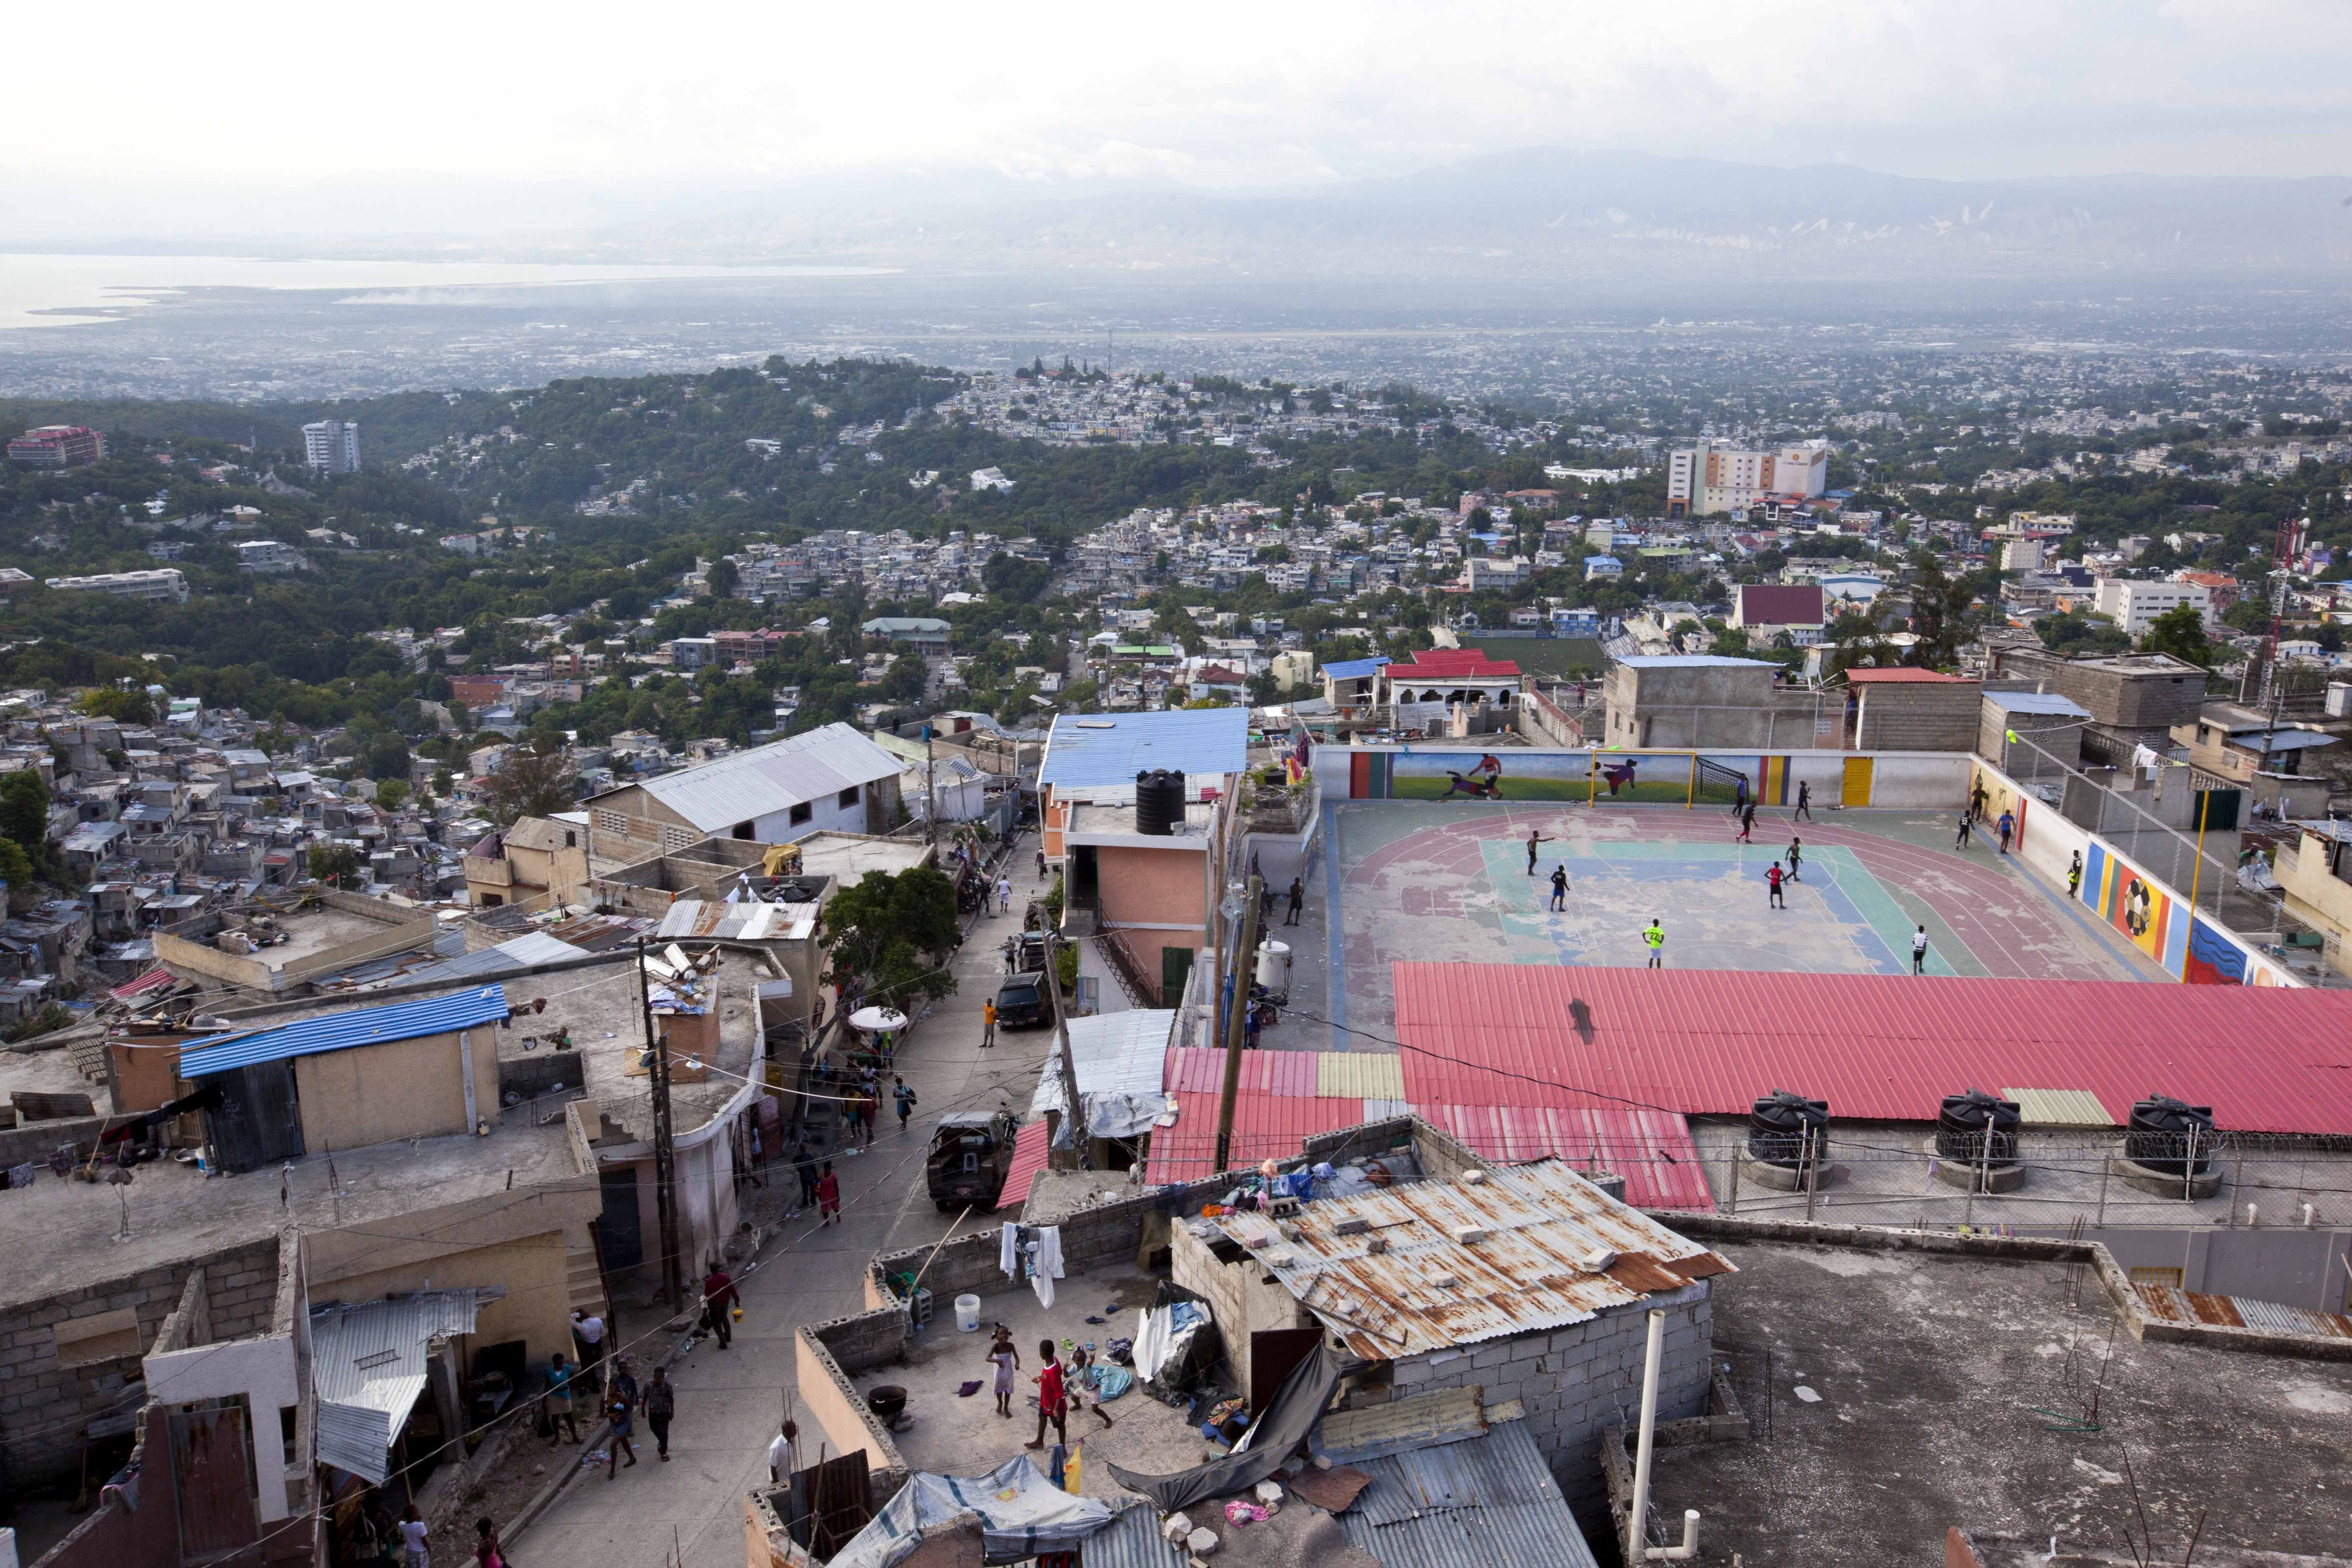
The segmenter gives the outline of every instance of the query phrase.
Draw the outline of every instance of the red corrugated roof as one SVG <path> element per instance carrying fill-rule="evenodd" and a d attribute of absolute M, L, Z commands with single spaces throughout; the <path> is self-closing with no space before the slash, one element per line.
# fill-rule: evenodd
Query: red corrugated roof
<path fill-rule="evenodd" d="M 1306 1137 L 1357 1125 L 1364 1120 L 1361 1100 L 1276 1094 L 1261 1091 L 1237 1095 L 1228 1166 L 1234 1169 L 1254 1166 L 1264 1158 L 1287 1159 L 1298 1155 L 1300 1143 Z M 1178 1115 L 1176 1125 L 1152 1129 L 1146 1178 L 1152 1184 L 1196 1181 L 1214 1173 L 1219 1094 L 1176 1091 Z M 1251 1053 L 1255 1056 L 1290 1054 L 1313 1063 L 1314 1053 Z"/>
<path fill-rule="evenodd" d="M 1823 589 L 1817 584 L 1748 584 L 1738 587 L 1738 614 L 1743 625 L 1813 625 L 1825 623 Z"/>
<path fill-rule="evenodd" d="M 1414 651 L 1409 662 L 1391 664 L 1388 673 L 1392 677 L 1444 679 L 1450 677 L 1517 677 L 1523 672 L 1515 661 L 1492 659 L 1478 648 L 1432 648 Z"/>
<path fill-rule="evenodd" d="M 1047 1166 L 1047 1122 L 1043 1117 L 1021 1126 L 1016 1135 L 1013 1160 L 996 1208 L 1000 1212 L 1008 1211 L 1024 1204 L 1035 1176 Z"/>
<path fill-rule="evenodd" d="M 1903 667 L 1850 668 L 1844 673 L 1848 682 L 1858 684 L 1935 683 L 1967 683 L 1967 678 L 1926 669 Z"/>
<path fill-rule="evenodd" d="M 176 976 L 168 969 L 159 966 L 146 972 L 134 979 L 110 990 L 109 996 L 117 1000 L 127 1000 L 174 983 Z"/>
<path fill-rule="evenodd" d="M 1396 1017 L 1408 1100 L 1418 1105 L 1605 1106 L 1611 1097 L 1692 1114 L 1745 1114 L 1753 1100 L 1780 1087 L 1829 1100 L 1832 1116 L 1866 1120 L 1932 1121 L 1944 1096 L 1969 1087 L 2076 1089 L 2091 1091 L 2120 1124 L 2135 1100 L 2155 1092 L 2212 1107 L 2224 1129 L 2352 1135 L 2352 994 L 2311 989 L 2063 981 L 1402 963 L 1393 965 Z"/>
<path fill-rule="evenodd" d="M 1241 1093 L 1313 1097 L 1318 1093 L 1319 1054 L 1311 1050 L 1259 1050 L 1244 1052 L 1240 1085 Z M 1171 1047 L 1165 1058 L 1162 1087 L 1171 1091 L 1186 1091 L 1214 1096 L 1222 1093 L 1224 1051 L 1216 1048 Z"/>
<path fill-rule="evenodd" d="M 1512 1103 L 1494 1106 L 1417 1105 L 1412 1109 L 1426 1121 L 1457 1138 L 1482 1157 L 1500 1163 L 1521 1162 L 1554 1155 L 1582 1170 L 1614 1172 L 1626 1176 L 1626 1201 L 1638 1207 L 1713 1212 L 1714 1201 L 1685 1119 L 1681 1114 L 1620 1108 L 1573 1110 Z"/>

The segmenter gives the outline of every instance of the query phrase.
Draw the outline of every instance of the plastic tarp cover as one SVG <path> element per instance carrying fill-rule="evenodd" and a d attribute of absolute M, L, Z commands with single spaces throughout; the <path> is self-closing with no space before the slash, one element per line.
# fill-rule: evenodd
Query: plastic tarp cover
<path fill-rule="evenodd" d="M 911 1556 L 927 1537 L 974 1514 L 982 1521 L 986 1561 L 991 1563 L 1015 1563 L 1046 1552 L 1068 1551 L 1111 1521 L 1110 1507 L 1098 1500 L 1068 1494 L 1055 1487 L 1028 1458 L 1019 1455 L 982 1477 L 954 1477 L 918 1471 L 870 1522 L 830 1560 L 826 1568 L 891 1568 Z"/>
<path fill-rule="evenodd" d="M 1191 1469 L 1162 1477 L 1141 1476 L 1110 1464 L 1108 1468 L 1122 1485 L 1150 1499 L 1165 1513 L 1191 1507 L 1194 1503 L 1249 1489 L 1283 1466 L 1320 1419 L 1341 1377 L 1343 1361 L 1327 1341 L 1293 1370 L 1271 1403 L 1234 1452 Z"/>
<path fill-rule="evenodd" d="M 1206 1321 L 1207 1312 L 1196 1303 L 1179 1301 L 1157 1311 L 1149 1309 L 1139 1310 L 1133 1351 L 1138 1375 L 1147 1382 L 1156 1377 L 1170 1357 L 1181 1348 L 1177 1338 L 1186 1329 Z"/>

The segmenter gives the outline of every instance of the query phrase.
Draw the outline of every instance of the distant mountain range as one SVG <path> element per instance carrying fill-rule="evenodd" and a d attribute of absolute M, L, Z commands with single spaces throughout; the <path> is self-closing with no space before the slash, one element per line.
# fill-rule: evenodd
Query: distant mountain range
<path fill-rule="evenodd" d="M 2190 178 L 2131 175 L 1971 181 L 1921 180 L 1836 164 L 1785 169 L 1622 153 L 1536 149 L 1486 156 L 1405 176 L 1243 195 L 1167 190 L 1093 194 L 1027 184 L 985 170 L 941 170 L 746 188 L 595 191 L 590 188 L 402 185 L 373 195 L 344 188 L 321 200 L 242 203 L 236 217 L 215 210 L 205 234 L 242 219 L 277 248 L 313 241 L 312 248 L 528 259 L 753 263 L 858 263 L 939 272 L 1115 272 L 1286 279 L 1450 278 L 1489 280 L 2065 279 L 2110 275 L 2311 284 L 2352 281 L 2352 179 Z M 7 227 L 46 241 L 38 208 L 19 205 Z M 528 233 L 508 215 L 536 213 Z"/>

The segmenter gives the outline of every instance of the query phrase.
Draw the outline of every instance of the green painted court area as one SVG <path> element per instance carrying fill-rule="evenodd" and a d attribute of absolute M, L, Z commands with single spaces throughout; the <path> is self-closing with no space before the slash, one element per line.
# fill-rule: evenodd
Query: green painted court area
<path fill-rule="evenodd" d="M 1527 673 L 1559 676 L 1573 676 L 1581 673 L 1597 679 L 1606 668 L 1607 660 L 1598 641 L 1588 638 L 1511 638 L 1465 639 L 1464 646 L 1476 647 L 1492 659 L 1514 661 Z"/>

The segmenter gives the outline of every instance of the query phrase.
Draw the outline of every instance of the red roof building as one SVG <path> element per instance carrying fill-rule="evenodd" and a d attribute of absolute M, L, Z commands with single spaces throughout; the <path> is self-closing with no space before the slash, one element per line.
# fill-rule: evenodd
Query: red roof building
<path fill-rule="evenodd" d="M 1797 584 L 1744 584 L 1738 586 L 1730 626 L 1745 630 L 1761 628 L 1822 628 L 1826 623 L 1824 591 L 1818 583 Z"/>

